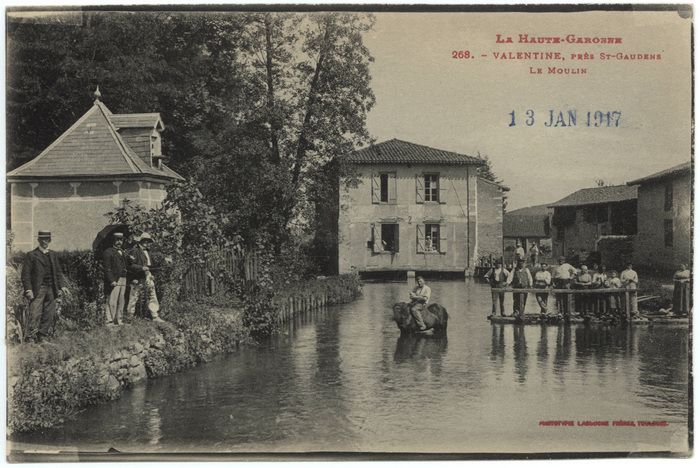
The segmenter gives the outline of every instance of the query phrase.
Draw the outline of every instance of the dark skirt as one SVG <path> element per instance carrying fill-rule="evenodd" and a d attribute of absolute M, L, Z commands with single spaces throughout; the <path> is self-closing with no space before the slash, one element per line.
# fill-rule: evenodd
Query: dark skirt
<path fill-rule="evenodd" d="M 673 303 L 673 307 L 672 309 L 675 314 L 688 314 L 690 310 L 691 300 L 690 282 L 686 282 L 674 281 Z"/>

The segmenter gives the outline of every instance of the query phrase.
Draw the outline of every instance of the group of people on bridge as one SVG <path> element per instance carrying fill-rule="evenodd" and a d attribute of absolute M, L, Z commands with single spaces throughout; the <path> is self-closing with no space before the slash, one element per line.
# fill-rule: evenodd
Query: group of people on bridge
<path fill-rule="evenodd" d="M 545 261 L 534 266 L 534 277 L 522 258 L 517 258 L 515 267 L 511 270 L 504 268 L 501 260 L 495 261 L 495 267 L 489 270 L 485 276 L 492 289 L 492 316 L 505 316 L 505 289 L 513 289 L 513 316 L 523 316 L 529 293 L 517 291 L 523 289 L 540 289 L 544 291 L 535 293 L 535 297 L 540 308 L 540 314 L 548 314 L 549 290 L 624 289 L 629 290 L 630 310 L 633 315 L 638 314 L 636 295 L 639 279 L 630 262 L 618 277 L 617 272 L 595 264 L 591 270 L 585 265 L 576 268 L 566 261 L 565 257 L 559 257 L 557 265 L 550 267 Z M 556 302 L 556 312 L 565 316 L 575 310 L 583 315 L 598 314 L 605 310 L 618 314 L 622 306 L 622 298 L 616 294 L 598 294 L 576 295 L 572 305 L 568 293 L 554 294 Z"/>

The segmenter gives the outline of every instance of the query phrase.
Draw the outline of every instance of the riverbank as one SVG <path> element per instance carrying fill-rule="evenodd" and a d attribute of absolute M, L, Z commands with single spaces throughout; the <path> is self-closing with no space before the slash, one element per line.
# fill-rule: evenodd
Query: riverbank
<path fill-rule="evenodd" d="M 8 427 L 10 431 L 21 432 L 56 426 L 71 418 L 85 407 L 118 398 L 124 390 L 144 380 L 180 372 L 207 361 L 215 355 L 233 351 L 243 344 L 253 344 L 249 328 L 244 325 L 243 306 L 221 307 L 222 299 L 215 302 L 203 299 L 178 302 L 167 312 L 166 322 L 158 323 L 136 318 L 133 323 L 114 327 L 99 327 L 88 330 L 64 331 L 51 339 L 40 343 L 25 343 L 8 346 Z M 307 298 L 310 303 L 320 303 L 322 294 L 326 305 L 352 301 L 360 294 L 360 283 L 355 274 L 323 279 L 316 279 L 294 284 L 292 288 L 280 288 L 279 303 L 300 295 Z"/>

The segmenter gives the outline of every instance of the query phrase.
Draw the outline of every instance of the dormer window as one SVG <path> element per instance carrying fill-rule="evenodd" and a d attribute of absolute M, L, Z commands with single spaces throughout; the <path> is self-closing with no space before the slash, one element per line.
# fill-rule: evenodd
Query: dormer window
<path fill-rule="evenodd" d="M 151 156 L 161 156 L 162 154 L 160 133 L 158 131 L 154 130 L 151 135 L 150 143 L 151 145 Z"/>

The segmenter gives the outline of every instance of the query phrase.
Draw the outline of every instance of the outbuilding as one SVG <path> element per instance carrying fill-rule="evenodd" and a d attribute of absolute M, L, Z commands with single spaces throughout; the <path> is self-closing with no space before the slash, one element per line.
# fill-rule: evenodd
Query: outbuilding
<path fill-rule="evenodd" d="M 92 107 L 48 147 L 35 158 L 7 174 L 7 179 L 10 186 L 10 215 L 14 249 L 22 251 L 33 249 L 38 230 L 51 230 L 53 238 L 51 248 L 57 250 L 72 250 L 89 249 L 96 233 L 109 222 L 105 214 L 122 205 L 125 199 L 147 208 L 159 207 L 165 197 L 167 185 L 183 178 L 164 164 L 165 157 L 161 151 L 161 136 L 164 126 L 159 113 L 131 114 L 114 114 L 101 102 L 98 90 Z"/>

